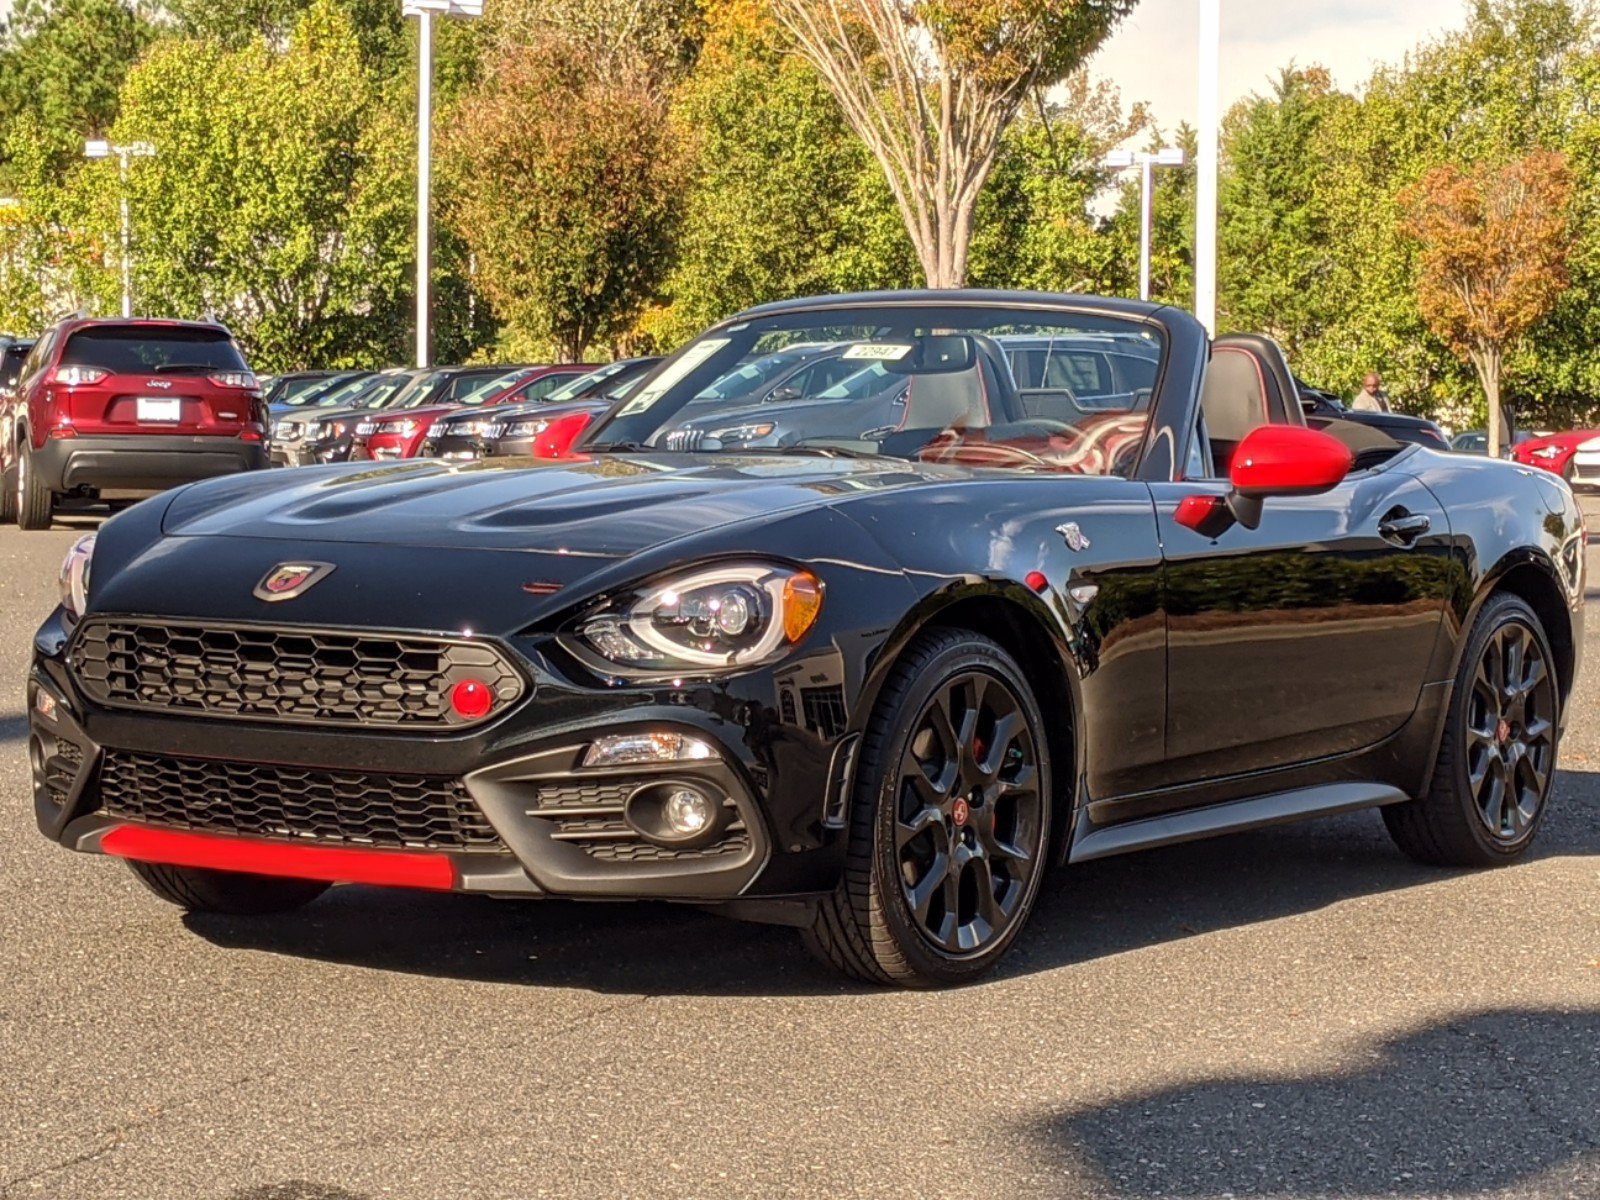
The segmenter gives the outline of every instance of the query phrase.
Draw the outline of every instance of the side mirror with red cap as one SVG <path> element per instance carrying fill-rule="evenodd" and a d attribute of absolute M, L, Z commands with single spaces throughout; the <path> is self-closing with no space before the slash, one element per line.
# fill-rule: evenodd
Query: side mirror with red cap
<path fill-rule="evenodd" d="M 1271 496 L 1315 495 L 1331 490 L 1344 480 L 1354 463 L 1350 449 L 1329 434 L 1304 427 L 1267 425 L 1255 429 L 1240 442 L 1231 459 L 1229 474 L 1232 489 L 1227 497 L 1191 496 L 1181 503 L 1175 517 L 1180 524 L 1212 536 L 1234 520 L 1250 529 L 1258 528 L 1264 500 Z"/>

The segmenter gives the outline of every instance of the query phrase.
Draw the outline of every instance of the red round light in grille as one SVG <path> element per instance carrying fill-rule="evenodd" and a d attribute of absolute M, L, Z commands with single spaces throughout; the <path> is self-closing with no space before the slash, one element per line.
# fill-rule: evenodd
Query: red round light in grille
<path fill-rule="evenodd" d="M 494 705 L 494 694 L 488 685 L 477 680 L 468 679 L 456 684 L 451 693 L 450 698 L 451 707 L 459 717 L 469 720 L 479 719 L 487 715 Z"/>

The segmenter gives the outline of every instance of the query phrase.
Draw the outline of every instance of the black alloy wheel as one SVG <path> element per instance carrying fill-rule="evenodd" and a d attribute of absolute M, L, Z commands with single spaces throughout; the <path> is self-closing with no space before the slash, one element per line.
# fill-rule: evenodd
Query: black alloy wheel
<path fill-rule="evenodd" d="M 1491 837 L 1510 845 L 1520 840 L 1537 822 L 1547 795 L 1556 751 L 1556 696 L 1553 675 L 1542 646 L 1530 627 L 1514 622 L 1501 625 L 1489 639 L 1474 674 L 1465 729 L 1468 784 L 1478 813 Z"/>
<path fill-rule="evenodd" d="M 865 981 L 915 986 L 968 982 L 992 968 L 1018 934 L 1033 907 L 1046 866 L 1052 808 L 1050 763 L 1042 716 L 1021 669 L 1001 646 L 969 630 L 936 629 L 919 636 L 890 670 L 865 733 L 853 796 L 845 878 L 821 906 L 805 940 L 814 953 L 840 970 Z"/>
<path fill-rule="evenodd" d="M 1043 839 L 1038 750 L 1017 696 L 997 677 L 975 670 L 946 681 L 924 707 L 901 760 L 894 837 L 902 894 L 914 918 L 918 933 L 939 951 L 955 956 L 978 953 L 1005 933 L 1031 892 Z"/>
<path fill-rule="evenodd" d="M 1557 765 L 1560 701 L 1554 656 L 1536 613 L 1518 596 L 1502 593 L 1486 602 L 1470 633 L 1455 684 L 1429 792 L 1419 799 L 1382 809 L 1384 820 L 1397 845 L 1411 857 L 1435 865 L 1490 866 L 1513 862 L 1527 852 L 1545 815 Z"/>

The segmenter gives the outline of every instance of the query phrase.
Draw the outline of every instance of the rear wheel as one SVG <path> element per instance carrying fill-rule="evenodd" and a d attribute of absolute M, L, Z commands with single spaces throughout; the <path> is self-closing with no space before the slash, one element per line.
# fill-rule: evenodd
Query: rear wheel
<path fill-rule="evenodd" d="M 1488 600 L 1473 628 L 1453 690 L 1451 705 L 1429 792 L 1421 799 L 1382 809 L 1385 822 L 1397 845 L 1409 856 L 1432 865 L 1491 866 L 1513 862 L 1527 852 L 1543 819 L 1555 773 L 1559 698 L 1552 654 L 1539 618 L 1522 599 L 1503 593 Z"/>
<path fill-rule="evenodd" d="M 53 522 L 54 494 L 38 478 L 31 461 L 31 452 L 24 440 L 17 453 L 15 466 L 17 519 L 18 526 L 24 530 L 47 530 Z"/>
<path fill-rule="evenodd" d="M 159 897 L 189 911 L 239 915 L 261 915 L 285 912 L 300 908 L 317 898 L 332 885 L 322 882 L 140 862 L 129 860 L 128 864 L 136 876 Z"/>
<path fill-rule="evenodd" d="M 966 982 L 990 970 L 1013 942 L 1032 910 L 1044 872 L 1052 809 L 1047 744 L 1040 710 L 1019 667 L 1000 645 L 968 631 L 938 630 L 922 635 L 894 667 L 865 734 L 855 791 L 845 877 L 824 902 L 804 939 L 815 955 L 851 976 L 870 982 L 916 986 Z"/>

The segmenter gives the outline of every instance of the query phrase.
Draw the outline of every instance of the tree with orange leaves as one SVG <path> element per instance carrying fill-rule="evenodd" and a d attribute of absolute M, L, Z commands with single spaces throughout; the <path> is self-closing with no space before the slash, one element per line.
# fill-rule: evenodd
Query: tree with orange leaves
<path fill-rule="evenodd" d="M 1552 310 L 1568 284 L 1568 260 L 1573 240 L 1571 213 L 1575 185 L 1564 155 L 1548 150 L 1536 150 L 1504 166 L 1483 165 L 1466 171 L 1451 165 L 1434 168 L 1401 195 L 1403 231 L 1420 243 L 1417 283 L 1418 306 L 1430 328 L 1474 367 L 1487 398 L 1489 454 L 1499 455 L 1501 374 L 1505 351 Z"/>
<path fill-rule="evenodd" d="M 845 119 L 882 166 L 930 287 L 960 287 L 966 280 L 968 249 L 978 197 L 993 167 L 1003 134 L 1028 98 L 1071 75 L 1135 6 L 1138 0 L 770 0 L 774 12 L 838 101 Z"/>

